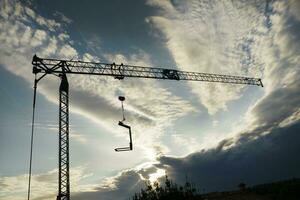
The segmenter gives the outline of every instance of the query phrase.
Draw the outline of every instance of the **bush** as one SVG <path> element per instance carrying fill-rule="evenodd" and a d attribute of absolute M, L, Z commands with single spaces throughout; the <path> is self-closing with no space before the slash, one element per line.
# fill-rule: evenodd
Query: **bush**
<path fill-rule="evenodd" d="M 162 186 L 157 182 L 155 182 L 152 186 L 150 182 L 146 182 L 146 187 L 145 189 L 141 189 L 140 193 L 137 193 L 130 199 L 135 200 L 200 200 L 202 199 L 200 195 L 198 194 L 196 189 L 192 184 L 187 181 L 183 186 L 178 185 L 170 180 L 169 180 L 167 176 L 166 175 L 164 186 Z"/>

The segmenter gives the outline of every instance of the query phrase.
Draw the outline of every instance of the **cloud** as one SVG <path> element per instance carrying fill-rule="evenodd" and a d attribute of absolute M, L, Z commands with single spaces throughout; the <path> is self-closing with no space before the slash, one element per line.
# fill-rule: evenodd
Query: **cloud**
<path fill-rule="evenodd" d="M 46 32 L 42 30 L 36 30 L 33 37 L 31 41 L 31 45 L 32 47 L 36 47 L 42 45 L 44 41 L 46 38 Z"/>
<path fill-rule="evenodd" d="M 299 79 L 300 75 L 300 67 L 299 62 L 300 56 L 300 43 L 298 42 L 300 38 L 298 32 L 300 25 L 300 21 L 295 20 L 292 13 L 289 13 L 289 8 L 294 6 L 293 1 L 289 1 L 289 5 L 279 1 L 276 1 L 273 6 L 273 10 L 274 14 L 270 16 L 270 21 L 272 25 L 270 31 L 270 37 L 266 38 L 266 45 L 262 48 L 265 61 L 264 80 L 266 89 L 264 95 L 253 107 L 249 108 L 248 115 L 250 126 L 264 126 L 264 125 L 272 127 L 278 126 L 281 122 L 293 116 L 297 116 L 297 112 L 299 111 L 300 103 L 299 89 L 300 83 Z M 297 121 L 296 117 L 294 120 Z"/>
<path fill-rule="evenodd" d="M 68 24 L 72 23 L 74 21 L 72 20 L 63 14 L 63 13 L 57 11 L 54 13 L 54 17 L 55 16 L 59 18 L 64 22 Z"/>
<path fill-rule="evenodd" d="M 300 16 L 299 12 L 300 8 L 300 2 L 296 0 L 292 0 L 288 1 L 288 9 L 291 15 L 296 18 L 296 20 L 300 21 Z"/>
<path fill-rule="evenodd" d="M 56 169 L 55 170 L 51 170 L 47 172 L 43 173 L 33 174 L 31 181 L 31 198 L 36 200 L 41 199 L 48 200 L 56 198 L 57 192 L 57 175 L 58 173 Z M 16 176 L 0 176 L 0 199 L 17 200 L 23 199 L 27 191 L 28 185 L 28 175 L 20 175 Z M 85 174 L 85 168 L 80 166 L 81 167 L 71 168 L 70 172 L 72 179 L 71 183 L 72 191 L 76 192 L 81 191 L 88 191 L 87 188 L 91 188 L 92 185 L 83 184 L 79 185 L 78 183 L 91 174 Z M 44 189 L 47 188 L 47 190 Z"/>
<path fill-rule="evenodd" d="M 90 190 L 92 191 L 82 192 L 78 192 L 72 195 L 73 200 L 87 199 L 94 200 L 98 199 L 115 200 L 119 200 L 126 199 L 138 192 L 146 186 L 146 180 L 150 179 L 149 180 L 153 182 L 160 178 L 165 176 L 164 170 L 156 167 L 152 163 L 147 166 L 145 164 L 140 170 L 139 167 L 132 169 L 128 169 L 121 172 L 117 175 L 113 177 L 108 178 L 102 183 L 95 187 Z"/>
<path fill-rule="evenodd" d="M 183 147 L 180 149 L 185 152 L 187 152 L 187 154 L 194 152 L 199 149 L 200 144 L 199 143 L 196 139 L 196 138 L 189 136 L 187 136 L 183 134 L 172 134 L 171 136 L 171 140 L 177 148 L 179 146 Z M 185 151 L 183 150 L 186 149 Z"/>
<path fill-rule="evenodd" d="M 172 55 L 179 69 L 184 70 L 223 74 L 254 76 L 261 76 L 262 69 L 259 66 L 260 56 L 251 50 L 253 47 L 261 44 L 267 29 L 264 25 L 265 18 L 263 14 L 264 7 L 260 3 L 237 1 L 233 2 L 221 1 L 189 1 L 185 2 L 161 1 L 147 1 L 151 5 L 162 9 L 157 16 L 152 16 L 146 20 L 161 32 L 165 39 L 165 45 Z M 214 114 L 220 110 L 226 110 L 228 102 L 238 99 L 242 96 L 244 90 L 242 86 L 204 83 L 188 83 L 192 89 L 193 93 L 197 95 L 199 102 L 205 106 L 210 114 Z"/>
<path fill-rule="evenodd" d="M 28 16 L 29 16 L 33 19 L 35 19 L 36 16 L 34 11 L 30 8 L 29 7 L 25 7 L 25 11 Z"/>
<path fill-rule="evenodd" d="M 66 58 L 67 60 L 69 59 L 73 59 L 74 57 L 78 57 L 77 51 L 71 46 L 68 44 L 66 45 L 64 45 L 61 49 L 59 53 L 60 57 L 62 58 Z"/>
<path fill-rule="evenodd" d="M 185 158 L 161 157 L 159 160 L 160 164 L 157 166 L 166 170 L 168 175 L 172 178 L 181 183 L 185 181 L 186 175 L 192 181 L 207 192 L 210 191 L 236 189 L 239 182 L 244 182 L 248 185 L 258 184 L 268 182 L 296 177 L 300 176 L 299 170 L 300 162 L 298 158 L 299 146 L 299 139 L 300 123 L 283 128 L 273 129 L 270 134 L 254 139 L 254 135 L 260 135 L 262 130 L 257 130 L 240 137 L 238 141 L 234 142 L 238 144 L 231 148 L 227 148 L 233 141 L 229 139 L 220 143 L 217 148 L 201 152 L 191 154 Z"/>
<path fill-rule="evenodd" d="M 46 46 L 44 53 L 43 51 L 43 56 L 47 56 L 54 55 L 56 52 L 58 48 L 57 44 L 58 46 L 58 43 L 57 38 L 53 37 L 49 37 L 49 42 L 47 48 Z"/>
<path fill-rule="evenodd" d="M 68 40 L 70 37 L 68 34 L 64 33 L 60 33 L 58 36 L 58 38 L 62 41 Z"/>
<path fill-rule="evenodd" d="M 299 87 L 300 85 L 298 81 L 286 87 L 278 89 L 272 92 L 259 101 L 255 107 L 250 111 L 255 113 L 255 122 L 251 122 L 257 126 L 267 126 L 272 127 L 277 126 L 284 120 L 290 118 L 290 116 L 297 116 L 295 113 L 299 112 L 300 104 Z"/>
<path fill-rule="evenodd" d="M 105 184 L 99 187 L 93 189 L 95 191 L 76 193 L 72 195 L 73 200 L 88 199 L 97 199 L 116 200 L 127 199 L 129 194 L 133 194 L 141 189 L 145 185 L 143 180 L 141 180 L 139 174 L 134 171 L 130 170 L 129 171 L 125 171 L 121 173 L 121 174 L 109 181 Z"/>

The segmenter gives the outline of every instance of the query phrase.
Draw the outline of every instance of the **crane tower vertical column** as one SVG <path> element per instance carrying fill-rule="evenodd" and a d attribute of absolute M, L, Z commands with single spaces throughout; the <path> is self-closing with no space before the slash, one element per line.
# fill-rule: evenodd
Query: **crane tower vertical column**
<path fill-rule="evenodd" d="M 61 74 L 61 82 L 59 90 L 59 189 L 58 193 L 57 200 L 70 200 L 70 192 L 69 169 L 69 93 L 69 86 L 67 78 L 65 73 Z"/>

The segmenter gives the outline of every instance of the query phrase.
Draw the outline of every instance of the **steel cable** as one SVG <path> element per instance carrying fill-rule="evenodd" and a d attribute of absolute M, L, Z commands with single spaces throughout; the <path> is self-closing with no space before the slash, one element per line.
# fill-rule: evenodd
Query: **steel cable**
<path fill-rule="evenodd" d="M 32 159 L 33 149 L 33 145 L 34 139 L 33 141 L 34 131 L 35 114 L 36 97 L 37 83 L 36 75 L 35 74 L 34 87 L 33 101 L 32 118 L 31 135 L 30 152 L 29 165 L 29 169 L 28 186 L 28 194 L 27 199 L 30 200 L 31 183 L 32 169 Z"/>

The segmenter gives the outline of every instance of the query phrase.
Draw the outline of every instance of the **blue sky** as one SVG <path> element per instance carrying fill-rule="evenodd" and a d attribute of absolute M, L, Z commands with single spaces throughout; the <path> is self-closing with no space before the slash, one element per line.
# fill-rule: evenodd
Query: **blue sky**
<path fill-rule="evenodd" d="M 154 181 L 167 174 L 176 181 L 181 182 L 188 176 L 207 191 L 234 189 L 239 182 L 243 181 L 250 185 L 300 176 L 299 171 L 300 161 L 296 153 L 299 152 L 299 128 L 300 110 L 299 79 L 300 75 L 299 56 L 300 5 L 298 1 L 170 1 L 149 0 L 141 1 L 90 1 L 86 3 L 79 1 L 1 1 L 0 22 L 0 90 L 1 124 L 0 135 L 0 199 L 24 199 L 26 195 L 29 151 L 33 77 L 31 62 L 32 56 L 36 53 L 39 57 L 122 63 L 145 66 L 172 68 L 180 70 L 249 76 L 262 78 L 265 87 L 245 86 L 224 84 L 133 79 L 117 80 L 107 77 L 69 75 L 70 89 L 70 140 L 72 199 L 125 199 L 143 187 L 146 179 Z M 34 153 L 32 195 L 33 199 L 55 199 L 57 189 L 58 113 L 58 91 L 59 81 L 56 77 L 48 76 L 39 83 L 38 88 Z M 127 144 L 127 135 L 116 124 L 121 118 L 120 103 L 117 98 L 119 94 L 126 96 L 125 106 L 127 119 L 133 129 L 134 151 L 118 154 L 112 149 Z"/>

